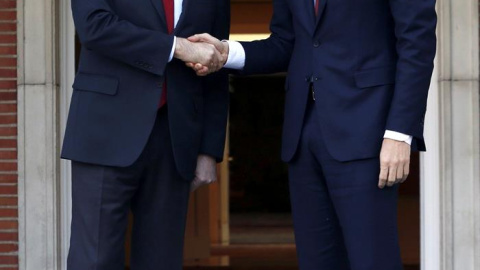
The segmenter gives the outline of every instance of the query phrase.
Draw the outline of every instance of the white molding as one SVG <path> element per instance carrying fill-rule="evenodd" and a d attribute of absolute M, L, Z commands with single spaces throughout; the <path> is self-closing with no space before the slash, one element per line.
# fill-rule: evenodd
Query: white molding
<path fill-rule="evenodd" d="M 58 160 L 57 119 L 56 52 L 56 0 L 20 0 L 18 4 L 17 14 L 18 18 L 18 115 L 19 187 L 18 191 L 19 207 L 19 269 L 24 270 L 57 270 L 59 265 L 58 240 L 60 235 L 58 220 Z"/>
<path fill-rule="evenodd" d="M 66 125 L 72 92 L 72 88 L 75 72 L 75 30 L 71 10 L 71 1 L 61 1 L 59 8 L 59 24 L 60 32 L 59 36 L 60 44 L 60 88 L 59 99 L 60 138 L 62 142 Z M 60 184 L 61 218 L 60 222 L 61 230 L 60 248 L 61 258 L 61 270 L 67 269 L 67 258 L 70 242 L 71 206 L 71 162 L 66 160 L 60 160 Z"/>
<path fill-rule="evenodd" d="M 425 234 L 423 238 L 422 249 L 424 260 L 421 264 L 428 270 L 480 270 L 480 186 L 479 182 L 480 148 L 479 127 L 480 129 L 479 100 L 479 25 L 478 0 L 438 0 L 439 23 L 438 32 L 439 49 L 437 55 L 438 67 L 433 89 L 438 90 L 432 93 L 433 106 L 429 106 L 429 113 L 427 117 L 426 135 L 433 145 L 433 150 L 422 156 L 425 171 L 422 175 L 423 213 L 422 230 Z M 435 192 L 440 197 L 432 196 Z M 428 226 L 429 222 L 435 226 Z"/>
<path fill-rule="evenodd" d="M 439 113 L 439 98 L 438 69 L 436 68 L 433 73 L 431 86 L 429 92 L 428 107 L 425 124 L 425 139 L 428 143 L 428 151 L 421 154 L 421 164 L 420 187 L 421 193 L 420 197 L 421 233 L 421 269 L 428 270 L 439 270 L 441 262 L 440 220 L 440 177 L 441 169 L 439 157 L 440 147 L 439 121 L 438 117 Z"/>

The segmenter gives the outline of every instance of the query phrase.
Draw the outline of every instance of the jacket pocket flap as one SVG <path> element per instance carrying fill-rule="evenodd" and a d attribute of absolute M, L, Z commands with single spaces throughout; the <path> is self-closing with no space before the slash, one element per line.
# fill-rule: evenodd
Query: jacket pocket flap
<path fill-rule="evenodd" d="M 118 83 L 119 85 L 118 79 L 102 75 L 88 74 L 82 73 L 78 73 L 75 78 L 73 86 L 75 90 L 95 92 L 104 94 L 109 95 L 116 95 L 118 88 Z"/>
<path fill-rule="evenodd" d="M 392 66 L 388 67 L 384 67 L 365 70 L 358 71 L 354 74 L 356 86 L 360 88 L 365 88 L 383 85 L 391 84 L 395 83 L 396 72 L 396 68 Z"/>

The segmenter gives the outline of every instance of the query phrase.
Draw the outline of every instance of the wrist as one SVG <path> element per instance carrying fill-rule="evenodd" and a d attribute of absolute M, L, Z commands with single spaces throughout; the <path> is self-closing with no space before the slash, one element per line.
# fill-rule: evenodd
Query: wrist
<path fill-rule="evenodd" d="M 183 38 L 181 38 L 177 37 L 176 41 L 175 46 L 174 58 L 181 59 L 182 61 L 184 54 L 185 56 L 186 52 L 188 44 L 189 41 Z"/>

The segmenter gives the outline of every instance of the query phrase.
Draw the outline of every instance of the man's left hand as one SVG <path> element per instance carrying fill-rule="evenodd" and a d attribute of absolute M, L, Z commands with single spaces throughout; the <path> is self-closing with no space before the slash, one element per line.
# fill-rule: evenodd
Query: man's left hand
<path fill-rule="evenodd" d="M 380 155 L 380 171 L 378 187 L 382 189 L 386 186 L 390 187 L 396 184 L 401 183 L 405 181 L 409 174 L 411 148 L 409 144 L 405 142 L 388 139 L 384 139 Z"/>
<path fill-rule="evenodd" d="M 198 188 L 204 185 L 211 184 L 217 180 L 217 168 L 215 159 L 209 156 L 205 155 L 199 155 L 197 159 L 197 165 L 194 179 L 191 185 L 191 191 L 193 192 Z"/>

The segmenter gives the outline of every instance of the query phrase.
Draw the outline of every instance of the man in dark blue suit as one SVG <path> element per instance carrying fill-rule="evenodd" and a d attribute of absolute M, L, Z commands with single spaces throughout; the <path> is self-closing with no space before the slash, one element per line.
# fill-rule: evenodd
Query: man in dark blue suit
<path fill-rule="evenodd" d="M 290 164 L 290 190 L 300 270 L 398 270 L 402 268 L 397 231 L 396 218 L 398 184 L 405 180 L 409 172 L 410 150 L 425 150 L 423 131 L 427 97 L 436 48 L 435 30 L 436 26 L 435 0 L 274 0 L 274 13 L 271 25 L 272 34 L 268 39 L 251 42 L 221 42 L 205 34 L 190 37 L 190 41 L 211 43 L 229 56 L 225 67 L 242 70 L 243 75 L 287 71 L 285 117 L 283 136 L 282 159 Z M 200 64 L 187 64 L 201 75 L 209 74 L 209 68 Z"/>
<path fill-rule="evenodd" d="M 221 68 L 226 57 L 209 44 L 192 43 L 184 38 L 200 32 L 207 32 L 218 38 L 228 38 L 229 26 L 229 0 L 72 0 L 73 16 L 82 47 L 61 157 L 72 160 L 73 210 L 71 243 L 68 259 L 68 270 L 124 270 L 124 243 L 130 208 L 134 216 L 131 262 L 131 270 L 182 270 L 183 239 L 189 194 L 193 180 L 195 185 L 216 180 L 216 164 L 223 156 L 228 105 L 228 76 L 220 74 L 201 78 L 184 65 L 183 61 L 199 62 L 213 70 Z"/>

